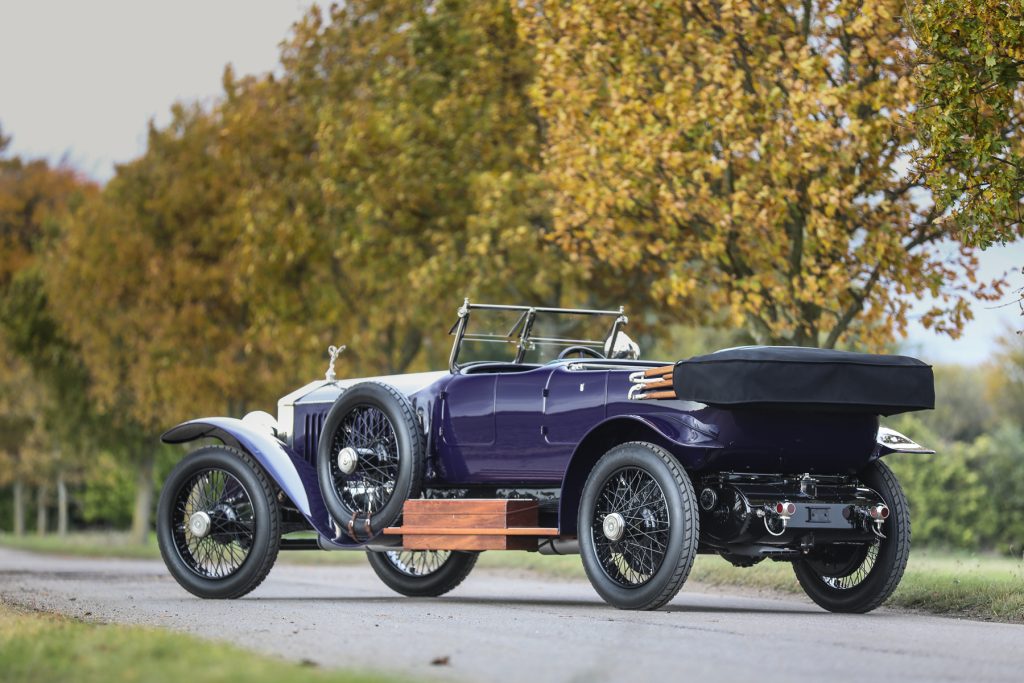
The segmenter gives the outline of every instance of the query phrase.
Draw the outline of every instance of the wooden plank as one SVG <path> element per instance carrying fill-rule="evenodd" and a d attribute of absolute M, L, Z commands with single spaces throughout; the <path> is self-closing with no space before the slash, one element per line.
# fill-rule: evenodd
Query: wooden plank
<path fill-rule="evenodd" d="M 671 376 L 674 370 L 674 366 L 671 365 L 648 369 L 644 373 L 644 377 L 647 378 L 662 376 Z"/>
<path fill-rule="evenodd" d="M 442 513 L 456 508 L 462 511 L 477 513 L 488 513 L 514 511 L 534 507 L 537 502 L 531 499 L 485 498 L 450 498 L 448 499 L 410 499 L 404 502 L 404 511 L 419 513 Z"/>
<path fill-rule="evenodd" d="M 676 399 L 676 394 L 674 390 L 671 391 L 659 391 L 647 393 L 643 394 L 645 399 Z"/>
<path fill-rule="evenodd" d="M 434 527 L 411 527 L 406 524 L 401 527 L 389 527 L 384 529 L 382 533 L 386 535 L 411 535 L 415 534 L 436 535 L 449 535 L 454 536 L 459 535 L 504 536 L 558 536 L 558 528 L 533 527 L 487 528 Z"/>
<path fill-rule="evenodd" d="M 673 382 L 671 378 L 666 379 L 658 380 L 646 383 L 643 385 L 645 393 L 646 392 L 654 389 L 669 388 L 673 387 Z"/>
<path fill-rule="evenodd" d="M 500 529 L 512 526 L 536 526 L 538 516 L 538 502 L 527 499 L 416 499 L 406 501 L 403 512 L 403 524 L 408 527 L 490 528 Z"/>
<path fill-rule="evenodd" d="M 409 550 L 465 550 L 469 551 L 488 550 L 537 550 L 537 537 L 521 536 L 469 535 L 449 535 L 411 534 L 403 536 L 402 548 Z"/>

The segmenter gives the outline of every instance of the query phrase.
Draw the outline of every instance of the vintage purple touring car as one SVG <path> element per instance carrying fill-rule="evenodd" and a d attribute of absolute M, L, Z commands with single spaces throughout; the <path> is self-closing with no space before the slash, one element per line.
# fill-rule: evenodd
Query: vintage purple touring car
<path fill-rule="evenodd" d="M 266 577 L 281 549 L 363 550 L 384 583 L 405 596 L 439 596 L 464 580 L 482 550 L 525 550 L 548 554 L 578 553 L 594 589 L 610 604 L 625 609 L 656 609 L 672 599 L 686 580 L 697 553 L 716 553 L 740 568 L 766 560 L 792 562 L 797 579 L 810 598 L 832 612 L 867 612 L 882 603 L 900 582 L 910 549 L 908 501 L 882 457 L 895 452 L 933 453 L 879 423 L 879 416 L 934 407 L 932 368 L 914 358 L 789 347 L 740 347 L 670 363 L 640 360 L 638 347 L 626 334 L 624 312 L 473 304 L 467 300 L 459 310 L 448 370 L 339 381 L 334 375 L 335 347 L 325 379 L 310 383 L 279 400 L 277 418 L 258 411 L 242 418 L 212 417 L 185 422 L 162 435 L 168 444 L 212 439 L 183 459 L 168 477 L 159 502 L 158 531 L 161 553 L 171 573 L 186 590 L 205 598 L 237 598 L 253 590 Z M 497 331 L 480 331 L 479 322 L 506 320 Z"/>

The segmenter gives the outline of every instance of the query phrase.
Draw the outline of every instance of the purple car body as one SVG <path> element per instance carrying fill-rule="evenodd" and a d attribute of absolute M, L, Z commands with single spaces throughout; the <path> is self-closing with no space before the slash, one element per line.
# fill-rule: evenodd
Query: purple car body
<path fill-rule="evenodd" d="M 576 533 L 576 508 L 586 475 L 604 449 L 601 444 L 628 433 L 666 448 L 690 471 L 715 470 L 797 473 L 822 471 L 852 473 L 893 449 L 877 443 L 878 418 L 872 415 L 724 409 L 686 401 L 637 401 L 628 399 L 629 375 L 658 362 L 562 360 L 535 366 L 495 363 L 472 364 L 455 373 L 444 371 L 310 383 L 279 402 L 279 421 L 295 425 L 290 433 L 273 434 L 252 421 L 218 417 L 193 420 L 173 428 L 164 435 L 165 442 L 182 443 L 204 437 L 212 437 L 252 453 L 317 532 L 333 545 L 360 545 L 334 527 L 323 502 L 315 467 L 318 442 L 327 412 L 345 388 L 370 379 L 390 384 L 408 396 L 427 438 L 426 487 L 551 487 L 560 490 L 557 524 L 561 534 Z"/>
<path fill-rule="evenodd" d="M 619 311 L 474 304 L 467 299 L 458 312 L 448 370 L 337 380 L 333 363 L 343 348 L 329 347 L 331 361 L 324 378 L 307 384 L 279 400 L 277 417 L 258 411 L 242 418 L 212 417 L 182 423 L 162 435 L 168 444 L 215 438 L 225 445 L 201 445 L 170 471 L 158 504 L 158 539 L 164 561 L 181 586 L 200 597 L 238 598 L 259 586 L 281 550 L 362 549 L 383 583 L 405 596 L 439 596 L 459 586 L 484 550 L 525 550 L 548 554 L 579 553 L 590 582 L 607 603 L 623 609 L 657 609 L 678 593 L 698 553 L 717 554 L 734 566 L 747 567 L 767 559 L 791 562 L 797 579 L 812 600 L 833 612 L 867 612 L 881 604 L 899 584 L 910 548 L 909 505 L 891 470 L 878 459 L 893 452 L 934 453 L 878 423 L 880 416 L 934 407 L 932 368 L 912 357 L 790 347 L 738 347 L 668 363 L 639 360 L 639 347 L 622 330 L 629 320 Z M 466 343 L 498 344 L 512 360 L 466 360 Z M 514 315 L 512 326 L 468 331 L 471 316 Z M 593 324 L 611 323 L 598 337 Z"/>

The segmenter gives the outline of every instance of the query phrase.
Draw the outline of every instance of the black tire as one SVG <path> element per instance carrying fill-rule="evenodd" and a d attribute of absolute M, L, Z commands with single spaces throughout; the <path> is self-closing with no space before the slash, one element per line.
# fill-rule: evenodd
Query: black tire
<path fill-rule="evenodd" d="M 823 549 L 820 556 L 798 560 L 793 563 L 796 576 L 805 593 L 818 605 L 831 612 L 848 613 L 866 613 L 880 606 L 896 589 L 904 573 L 909 555 L 911 533 L 909 507 L 903 491 L 891 469 L 881 461 L 875 461 L 859 475 L 861 482 L 878 493 L 889 508 L 890 514 L 883 524 L 882 531 L 886 538 L 880 540 L 874 548 L 866 546 L 849 557 L 837 555 L 841 546 Z M 855 585 L 842 585 L 853 580 L 857 581 Z M 858 578 L 857 572 L 864 572 L 863 578 Z"/>
<path fill-rule="evenodd" d="M 280 542 L 280 514 L 274 486 L 260 465 L 247 453 L 227 446 L 211 445 L 198 449 L 184 458 L 170 473 L 163 487 L 158 505 L 156 526 L 161 555 L 172 576 L 186 590 L 202 598 L 231 599 L 243 596 L 261 584 L 276 561 Z M 205 535 L 197 537 L 189 523 L 198 511 L 206 514 L 208 524 Z"/>
<path fill-rule="evenodd" d="M 320 485 L 328 511 L 341 528 L 364 540 L 399 521 L 405 499 L 419 496 L 424 465 L 424 438 L 409 400 L 394 388 L 382 383 L 370 381 L 353 385 L 340 395 L 327 416 L 318 446 L 317 466 Z M 367 456 L 361 455 L 352 473 L 346 474 L 338 467 L 337 456 L 345 446 L 357 447 L 373 454 Z M 371 417 L 384 435 L 367 436 Z M 386 418 L 386 424 L 379 419 L 380 414 Z"/>
<path fill-rule="evenodd" d="M 384 552 L 368 552 L 367 557 L 372 568 L 379 578 L 390 588 L 400 594 L 411 597 L 435 597 L 440 596 L 454 589 L 466 578 L 476 563 L 479 553 L 456 551 L 412 551 L 397 550 Z"/>
<path fill-rule="evenodd" d="M 643 442 L 630 442 L 613 448 L 603 455 L 591 472 L 584 486 L 578 514 L 578 532 L 583 565 L 591 584 L 606 602 L 620 609 L 651 610 L 661 608 L 676 595 L 689 575 L 696 556 L 699 533 L 697 501 L 690 478 L 671 454 L 654 444 Z M 616 503 L 624 513 L 621 537 L 612 541 L 603 530 L 604 519 L 616 514 Z M 633 494 L 626 480 L 642 482 L 643 489 Z"/>

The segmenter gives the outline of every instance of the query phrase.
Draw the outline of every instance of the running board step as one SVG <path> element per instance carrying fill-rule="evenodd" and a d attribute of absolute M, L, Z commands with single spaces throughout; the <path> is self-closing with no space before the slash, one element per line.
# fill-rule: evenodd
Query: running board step
<path fill-rule="evenodd" d="M 405 501 L 403 509 L 403 526 L 384 528 L 384 535 L 402 535 L 402 547 L 411 550 L 537 550 L 539 537 L 558 536 L 558 528 L 538 527 L 538 501 L 526 499 L 414 499 Z"/>

